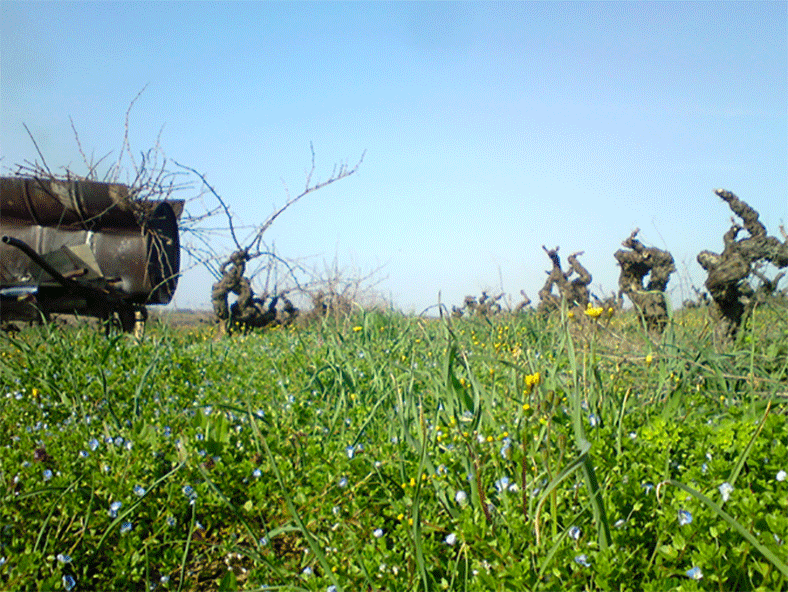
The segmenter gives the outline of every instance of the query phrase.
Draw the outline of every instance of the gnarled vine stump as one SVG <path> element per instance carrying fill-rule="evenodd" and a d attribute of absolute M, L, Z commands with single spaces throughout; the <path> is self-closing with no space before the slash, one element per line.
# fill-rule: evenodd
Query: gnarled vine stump
<path fill-rule="evenodd" d="M 246 263 L 249 258 L 248 250 L 242 249 L 233 253 L 221 267 L 222 278 L 212 286 L 212 301 L 214 312 L 220 323 L 220 335 L 231 332 L 233 326 L 238 325 L 245 330 L 256 327 L 263 327 L 274 324 L 288 324 L 296 318 L 298 311 L 287 298 L 281 297 L 283 304 L 282 311 L 276 311 L 280 296 L 273 296 L 267 306 L 264 298 L 255 298 L 249 279 L 244 276 Z M 238 295 L 236 301 L 228 308 L 228 297 L 230 293 Z"/>
<path fill-rule="evenodd" d="M 744 225 L 739 225 L 732 217 L 732 226 L 723 237 L 724 249 L 720 255 L 708 251 L 701 252 L 696 259 L 708 274 L 705 285 L 713 301 L 711 312 L 716 323 L 715 336 L 720 343 L 732 341 L 758 301 L 758 295 L 748 281 L 751 275 L 761 278 L 761 292 L 772 292 L 776 289 L 782 274 L 771 280 L 761 275 L 756 266 L 766 261 L 779 268 L 788 267 L 788 238 L 785 243 L 768 235 L 765 226 L 760 222 L 758 212 L 731 192 L 718 188 L 715 193 L 727 203 L 732 211 L 742 220 Z M 749 237 L 736 240 L 742 230 L 749 232 Z"/>
<path fill-rule="evenodd" d="M 622 244 L 627 250 L 618 250 L 614 255 L 621 268 L 619 280 L 619 296 L 624 293 L 642 316 L 649 333 L 660 334 L 668 323 L 667 304 L 665 292 L 671 273 L 675 271 L 674 260 L 669 252 L 652 247 L 646 247 L 635 237 L 640 229 L 636 229 Z M 649 276 L 648 284 L 644 286 L 645 276 Z"/>
<path fill-rule="evenodd" d="M 561 301 L 565 300 L 569 309 L 579 308 L 585 310 L 589 302 L 590 294 L 588 287 L 592 281 L 592 277 L 588 270 L 582 266 L 576 258 L 583 254 L 583 251 L 574 253 L 567 258 L 571 268 L 568 272 L 564 272 L 561 267 L 561 263 L 558 254 L 559 246 L 549 251 L 544 245 L 543 247 L 553 265 L 545 284 L 539 292 L 540 302 L 537 308 L 539 312 L 548 313 L 561 308 Z M 553 291 L 553 286 L 557 287 L 559 294 L 555 295 Z M 578 274 L 575 278 L 570 280 L 573 274 Z"/>

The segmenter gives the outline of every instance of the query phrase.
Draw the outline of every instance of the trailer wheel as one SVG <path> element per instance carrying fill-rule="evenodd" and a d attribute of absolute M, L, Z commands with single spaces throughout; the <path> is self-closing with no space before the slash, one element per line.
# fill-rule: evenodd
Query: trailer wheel
<path fill-rule="evenodd" d="M 140 339 L 144 332 L 144 328 L 147 317 L 147 311 L 145 307 L 129 306 L 120 308 L 115 311 L 114 319 L 124 333 L 131 333 Z"/>

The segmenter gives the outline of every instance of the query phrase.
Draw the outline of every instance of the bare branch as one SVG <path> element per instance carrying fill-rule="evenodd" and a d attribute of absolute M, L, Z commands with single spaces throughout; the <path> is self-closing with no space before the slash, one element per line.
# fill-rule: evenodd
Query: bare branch
<path fill-rule="evenodd" d="M 278 217 L 285 211 L 305 196 L 311 193 L 329 185 L 339 180 L 352 175 L 356 172 L 363 161 L 366 151 L 363 152 L 360 159 L 352 169 L 349 169 L 347 164 L 341 165 L 337 173 L 336 166 L 330 178 L 325 181 L 316 183 L 312 186 L 311 181 L 315 167 L 315 160 L 314 151 L 311 144 L 309 145 L 312 150 L 312 168 L 307 174 L 307 182 L 304 191 L 295 197 L 288 199 L 285 205 L 271 215 L 260 227 L 257 233 L 250 243 L 247 249 L 250 253 L 248 258 L 253 258 L 262 253 L 253 252 L 252 249 L 258 249 L 263 235 Z"/>
<path fill-rule="evenodd" d="M 178 166 L 196 175 L 214 196 L 219 202 L 227 217 L 231 236 L 238 250 L 244 250 L 237 238 L 233 223 L 233 219 L 228 207 L 223 199 L 207 181 L 204 176 L 193 168 L 181 164 L 176 161 L 172 161 Z"/>
<path fill-rule="evenodd" d="M 134 159 L 134 157 L 130 147 L 129 138 L 129 125 L 130 113 L 135 103 L 146 89 L 148 85 L 147 83 L 138 93 L 129 105 L 125 115 L 124 138 L 117 163 L 110 169 L 112 172 L 112 177 L 108 179 L 111 183 L 117 181 L 121 170 L 123 157 L 124 153 L 128 153 L 130 159 L 136 172 L 139 170 Z"/>
<path fill-rule="evenodd" d="M 23 126 L 27 132 L 32 141 L 37 152 L 42 161 L 42 164 L 44 169 L 50 177 L 55 177 L 51 172 L 41 151 L 28 127 L 23 122 Z"/>

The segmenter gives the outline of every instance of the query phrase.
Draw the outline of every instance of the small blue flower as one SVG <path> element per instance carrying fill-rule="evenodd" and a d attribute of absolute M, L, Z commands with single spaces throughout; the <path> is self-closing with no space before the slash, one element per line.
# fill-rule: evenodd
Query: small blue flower
<path fill-rule="evenodd" d="M 74 588 L 76 584 L 76 581 L 73 576 L 69 575 L 64 575 L 62 578 L 64 589 L 68 592 Z"/>
<path fill-rule="evenodd" d="M 349 459 L 352 459 L 355 453 L 355 449 L 352 445 L 348 445 L 345 449 L 346 454 Z"/>
<path fill-rule="evenodd" d="M 494 485 L 496 489 L 499 493 L 507 491 L 510 483 L 510 479 L 508 476 L 504 476 L 496 481 Z"/>
<path fill-rule="evenodd" d="M 113 518 L 117 517 L 117 513 L 118 511 L 122 506 L 122 502 L 118 501 L 117 501 L 110 503 L 108 515 Z"/>
<path fill-rule="evenodd" d="M 163 430 L 164 436 L 166 437 L 170 437 L 171 435 L 171 430 L 170 426 L 165 426 Z"/>
<path fill-rule="evenodd" d="M 144 496 L 146 492 L 145 488 L 144 488 L 138 484 L 134 486 L 133 490 L 134 494 L 138 496 L 139 497 L 143 497 Z"/>
<path fill-rule="evenodd" d="M 302 574 L 305 576 L 311 576 L 313 573 L 313 571 L 311 567 L 308 566 L 303 569 Z"/>
<path fill-rule="evenodd" d="M 588 562 L 588 558 L 586 554 L 581 554 L 579 555 L 574 557 L 574 561 L 578 564 L 584 567 L 589 567 L 592 565 Z"/>
<path fill-rule="evenodd" d="M 259 468 L 255 468 L 252 473 L 253 477 L 257 479 L 261 477 L 262 476 L 262 472 Z"/>
<path fill-rule="evenodd" d="M 582 532 L 580 528 L 576 526 L 571 526 L 568 532 L 569 537 L 575 540 L 579 540 L 580 536 L 581 536 Z"/>
<path fill-rule="evenodd" d="M 692 523 L 693 518 L 690 512 L 685 510 L 679 510 L 678 515 L 678 521 L 680 526 L 686 525 Z"/>
<path fill-rule="evenodd" d="M 86 451 L 82 450 L 78 453 L 81 458 L 85 458 L 89 457 L 89 453 Z"/>
<path fill-rule="evenodd" d="M 167 518 L 167 522 L 168 526 L 173 527 L 175 526 L 177 522 L 176 519 L 172 516 L 171 516 Z"/>
<path fill-rule="evenodd" d="M 123 445 L 124 443 L 124 439 L 121 437 L 119 436 L 114 439 L 114 444 L 119 447 Z"/>
<path fill-rule="evenodd" d="M 196 435 L 196 439 L 199 441 L 203 441 L 204 440 L 204 436 L 203 434 L 198 432 Z"/>
<path fill-rule="evenodd" d="M 326 592 L 337 592 L 337 588 L 336 585 L 331 585 L 327 588 Z"/>
<path fill-rule="evenodd" d="M 695 566 L 685 572 L 688 577 L 694 580 L 699 580 L 703 578 L 703 575 L 699 567 Z"/>
<path fill-rule="evenodd" d="M 93 438 L 88 443 L 88 445 L 91 451 L 95 451 L 98 447 L 99 446 L 99 442 L 97 439 Z"/>
<path fill-rule="evenodd" d="M 268 538 L 264 536 L 265 537 L 261 537 L 258 542 L 260 546 L 267 546 L 269 543 L 270 542 Z"/>
<path fill-rule="evenodd" d="M 133 527 L 132 523 L 127 521 L 128 522 L 123 522 L 120 529 L 120 534 L 123 535 L 131 531 Z"/>
<path fill-rule="evenodd" d="M 68 554 L 58 554 L 56 558 L 59 562 L 64 563 L 69 563 L 73 560 L 72 559 Z"/>
<path fill-rule="evenodd" d="M 338 485 L 340 488 L 344 488 L 347 487 L 348 483 L 348 481 L 347 477 L 343 477 L 339 480 Z"/>
<path fill-rule="evenodd" d="M 47 469 L 43 471 L 43 479 L 46 481 L 50 480 L 52 478 L 53 474 L 51 470 L 49 469 Z"/>
<path fill-rule="evenodd" d="M 591 413 L 588 417 L 590 426 L 592 427 L 596 427 L 598 423 L 598 419 L 596 415 Z"/>
<path fill-rule="evenodd" d="M 190 497 L 195 494 L 194 493 L 194 488 L 189 485 L 185 485 L 182 489 L 183 494 L 188 497 Z"/>
<path fill-rule="evenodd" d="M 654 485 L 650 483 L 645 483 L 640 486 L 645 490 L 645 491 L 647 494 L 651 492 L 654 488 Z"/>

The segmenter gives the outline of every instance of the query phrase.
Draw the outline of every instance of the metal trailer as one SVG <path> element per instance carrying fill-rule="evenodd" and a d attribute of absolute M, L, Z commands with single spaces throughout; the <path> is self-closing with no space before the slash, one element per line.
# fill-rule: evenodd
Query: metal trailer
<path fill-rule="evenodd" d="M 183 210 L 183 200 L 149 201 L 134 199 L 129 187 L 119 184 L 20 177 L 1 177 L 0 185 L 0 320 L 46 321 L 53 312 L 97 317 L 105 321 L 117 320 L 124 331 L 141 331 L 147 317 L 146 304 L 168 304 L 177 288 L 180 260 L 180 247 L 177 221 Z"/>

